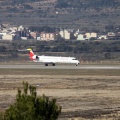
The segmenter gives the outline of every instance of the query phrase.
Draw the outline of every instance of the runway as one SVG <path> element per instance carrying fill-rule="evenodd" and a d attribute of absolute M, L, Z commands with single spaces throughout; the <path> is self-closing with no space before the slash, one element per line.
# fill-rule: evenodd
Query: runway
<path fill-rule="evenodd" d="M 71 65 L 57 65 L 56 63 L 56 66 L 46 66 L 38 64 L 30 64 L 32 65 L 28 64 L 29 65 L 24 64 L 20 65 L 22 64 L 18 64 L 12 65 L 14 64 L 9 65 L 5 64 L 7 65 L 0 65 L 0 69 L 113 69 L 111 70 L 118 69 L 119 70 L 120 69 L 120 65 L 77 65 L 79 66 Z"/>

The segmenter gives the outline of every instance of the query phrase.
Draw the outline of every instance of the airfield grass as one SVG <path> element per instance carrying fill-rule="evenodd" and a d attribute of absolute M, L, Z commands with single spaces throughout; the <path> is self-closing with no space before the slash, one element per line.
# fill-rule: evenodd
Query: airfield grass
<path fill-rule="evenodd" d="M 72 75 L 70 76 L 77 75 L 93 75 L 97 76 L 101 75 L 108 76 L 120 76 L 120 70 L 118 69 L 119 70 L 115 69 L 117 70 L 110 69 L 106 69 L 96 70 L 92 69 L 94 70 L 89 69 L 91 70 L 86 69 L 82 70 L 84 69 L 73 69 L 75 70 L 71 69 L 15 69 L 11 68 L 13 69 L 0 69 L 0 75 L 9 75 L 7 74 L 12 75 Z"/>
<path fill-rule="evenodd" d="M 59 104 L 62 105 L 62 113 L 59 119 L 60 120 L 109 120 L 120 119 L 119 105 L 120 95 L 119 88 L 120 74 L 120 70 L 118 69 L 114 70 L 110 69 L 102 69 L 98 70 L 90 69 L 40 69 L 20 69 L 16 68 L 8 69 L 2 69 L 1 67 L 0 72 L 0 101 L 1 99 L 0 106 L 0 111 L 5 110 L 14 101 L 17 88 L 17 87 L 21 87 L 22 85 L 23 80 L 28 81 L 30 84 L 35 85 L 41 85 L 37 87 L 38 94 L 42 93 L 46 93 L 45 95 L 52 97 L 56 97 L 58 101 Z M 6 99 L 8 95 L 9 99 Z"/>

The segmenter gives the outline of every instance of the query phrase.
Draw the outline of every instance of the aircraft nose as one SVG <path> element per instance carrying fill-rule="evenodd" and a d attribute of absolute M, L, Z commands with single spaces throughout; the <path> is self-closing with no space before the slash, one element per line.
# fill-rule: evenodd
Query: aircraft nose
<path fill-rule="evenodd" d="M 80 63 L 77 59 L 77 64 L 81 64 Z"/>

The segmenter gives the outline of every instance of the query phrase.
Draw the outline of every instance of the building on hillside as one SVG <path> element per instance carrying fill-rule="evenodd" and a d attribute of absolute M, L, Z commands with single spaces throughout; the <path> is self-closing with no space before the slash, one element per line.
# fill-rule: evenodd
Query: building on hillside
<path fill-rule="evenodd" d="M 79 29 L 78 30 L 74 32 L 74 36 L 77 37 L 79 33 L 80 35 L 81 33 Z"/>
<path fill-rule="evenodd" d="M 78 34 L 77 36 L 77 40 L 86 40 L 86 35 L 84 34 Z"/>
<path fill-rule="evenodd" d="M 70 40 L 70 32 L 67 30 L 61 30 L 59 33 L 61 37 L 67 40 Z"/>
<path fill-rule="evenodd" d="M 24 31 L 25 29 L 22 25 L 18 27 L 18 31 Z"/>
<path fill-rule="evenodd" d="M 9 41 L 14 40 L 14 35 L 10 34 L 7 34 L 2 36 L 2 40 L 11 40 Z"/>
<path fill-rule="evenodd" d="M 113 32 L 108 32 L 107 36 L 111 37 L 110 36 L 112 37 L 115 36 L 115 33 Z"/>
<path fill-rule="evenodd" d="M 2 36 L 8 34 L 5 32 L 0 32 L 1 37 Z"/>
<path fill-rule="evenodd" d="M 107 36 L 109 40 L 115 40 L 120 39 L 119 34 L 117 33 L 112 32 L 108 32 Z"/>
<path fill-rule="evenodd" d="M 47 33 L 44 32 L 40 33 L 40 40 L 43 41 L 48 41 L 55 40 L 55 38 L 56 38 L 54 33 Z"/>
<path fill-rule="evenodd" d="M 37 39 L 37 41 L 40 37 L 40 33 L 34 32 L 30 32 L 31 39 Z"/>
<path fill-rule="evenodd" d="M 11 26 L 11 24 L 9 23 L 4 23 L 6 22 L 2 23 L 2 26 L 6 28 L 7 27 Z"/>
<path fill-rule="evenodd" d="M 85 33 L 87 39 L 93 38 L 97 38 L 97 33 L 93 32 L 87 32 L 89 33 Z"/>
<path fill-rule="evenodd" d="M 9 30 L 13 31 L 11 32 L 16 32 L 18 28 L 16 27 L 10 27 Z"/>
<path fill-rule="evenodd" d="M 29 38 L 27 37 L 21 37 L 21 40 L 27 40 Z"/>
<path fill-rule="evenodd" d="M 31 39 L 36 39 L 37 37 L 37 33 L 35 32 L 30 32 Z"/>
<path fill-rule="evenodd" d="M 22 30 L 24 31 L 17 31 L 15 32 L 16 36 L 16 39 L 21 39 L 26 38 L 24 39 L 28 38 L 26 39 L 30 38 L 30 35 L 28 31 L 26 30 Z"/>
<path fill-rule="evenodd" d="M 107 38 L 108 40 L 107 35 L 98 35 L 98 39 L 101 40 L 107 40 Z"/>
<path fill-rule="evenodd" d="M 27 37 L 27 31 L 19 31 L 20 37 Z"/>
<path fill-rule="evenodd" d="M 20 31 L 16 31 L 15 33 L 15 37 L 14 40 L 21 40 L 20 33 Z"/>

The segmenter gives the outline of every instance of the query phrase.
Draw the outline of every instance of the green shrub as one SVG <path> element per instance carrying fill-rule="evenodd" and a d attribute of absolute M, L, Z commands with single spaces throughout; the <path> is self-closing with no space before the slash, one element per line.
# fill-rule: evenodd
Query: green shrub
<path fill-rule="evenodd" d="M 24 83 L 23 81 L 24 90 L 22 92 L 19 88 L 18 91 L 18 93 L 16 97 L 16 100 L 14 104 L 10 106 L 10 108 L 6 110 L 4 117 L 4 120 L 56 120 L 61 112 L 61 108 L 60 106 L 56 104 L 56 99 L 53 99 L 51 100 L 47 97 L 45 95 L 37 97 L 36 89 L 37 88 L 33 86 L 29 86 L 28 83 Z"/>

